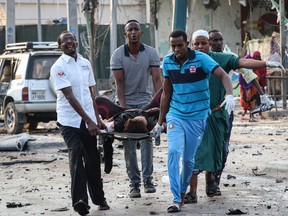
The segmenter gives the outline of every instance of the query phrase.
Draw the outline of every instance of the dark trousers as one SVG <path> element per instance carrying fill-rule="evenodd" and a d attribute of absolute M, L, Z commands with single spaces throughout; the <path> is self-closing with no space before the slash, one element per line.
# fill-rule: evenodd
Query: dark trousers
<path fill-rule="evenodd" d="M 90 136 L 85 124 L 82 120 L 80 129 L 67 126 L 60 126 L 60 132 L 68 148 L 69 164 L 71 180 L 71 187 L 72 205 L 74 206 L 80 200 L 82 200 L 88 204 L 87 185 L 89 192 L 92 202 L 96 205 L 101 205 L 105 200 L 102 181 L 101 177 L 100 160 L 100 156 L 99 152 L 97 148 L 97 140 L 96 136 Z"/>

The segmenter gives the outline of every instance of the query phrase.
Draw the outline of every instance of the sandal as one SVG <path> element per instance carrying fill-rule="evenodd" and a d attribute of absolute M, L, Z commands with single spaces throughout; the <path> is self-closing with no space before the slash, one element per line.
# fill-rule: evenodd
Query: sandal
<path fill-rule="evenodd" d="M 249 121 L 250 122 L 256 122 L 258 121 L 254 118 L 250 118 Z"/>
<path fill-rule="evenodd" d="M 197 202 L 197 197 L 198 199 L 197 195 L 192 195 L 191 192 L 188 192 L 185 196 L 184 200 L 184 204 L 198 203 Z"/>
<path fill-rule="evenodd" d="M 221 196 L 221 191 L 219 186 L 216 186 L 215 192 L 214 196 Z"/>
<path fill-rule="evenodd" d="M 209 197 L 213 197 L 215 195 L 216 191 L 216 186 L 214 182 L 214 181 L 211 183 L 206 183 L 206 195 Z"/>
<path fill-rule="evenodd" d="M 170 205 L 169 205 L 167 209 L 168 214 L 169 213 L 173 213 L 180 212 L 181 211 L 181 207 L 179 203 L 174 203 Z"/>

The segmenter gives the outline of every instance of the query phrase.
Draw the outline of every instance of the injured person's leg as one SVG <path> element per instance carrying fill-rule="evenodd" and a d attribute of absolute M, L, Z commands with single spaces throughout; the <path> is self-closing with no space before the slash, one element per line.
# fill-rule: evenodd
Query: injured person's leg
<path fill-rule="evenodd" d="M 100 134 L 101 137 L 102 135 L 103 144 L 103 148 L 104 154 L 102 159 L 104 162 L 104 169 L 105 173 L 109 174 L 111 172 L 113 164 L 113 147 L 112 145 L 114 141 L 114 136 L 109 134 Z"/>
<path fill-rule="evenodd" d="M 105 97 L 100 96 L 96 97 L 96 104 L 99 115 L 104 119 L 108 119 L 121 112 L 125 111 L 126 109 L 115 104 L 107 98 Z"/>

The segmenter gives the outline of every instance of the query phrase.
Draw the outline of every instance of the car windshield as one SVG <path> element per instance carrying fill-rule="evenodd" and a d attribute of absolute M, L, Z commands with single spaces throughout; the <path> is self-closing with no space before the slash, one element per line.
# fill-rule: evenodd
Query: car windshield
<path fill-rule="evenodd" d="M 29 78 L 36 79 L 48 79 L 50 75 L 50 68 L 59 57 L 60 56 L 34 56 L 31 60 L 31 67 L 29 67 L 33 70 L 29 72 L 30 76 Z"/>

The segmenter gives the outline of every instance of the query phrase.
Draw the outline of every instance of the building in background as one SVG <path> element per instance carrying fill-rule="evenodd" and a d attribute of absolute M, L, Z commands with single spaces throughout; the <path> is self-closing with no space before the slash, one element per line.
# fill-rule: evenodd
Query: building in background
<path fill-rule="evenodd" d="M 208 31 L 212 29 L 218 29 L 223 33 L 224 41 L 231 51 L 241 56 L 245 53 L 252 53 L 257 49 L 262 51 L 265 61 L 270 52 L 265 48 L 269 45 L 261 45 L 269 40 L 266 36 L 270 36 L 274 31 L 279 32 L 279 24 L 277 21 L 277 10 L 273 7 L 273 2 L 277 5 L 278 0 L 187 0 L 187 10 L 182 13 L 186 13 L 186 29 L 190 42 L 192 34 L 195 30 L 203 29 Z M 123 35 L 124 24 L 130 19 L 137 19 L 141 24 L 144 35 L 141 40 L 147 44 L 154 46 L 158 51 L 161 58 L 170 52 L 168 38 L 172 29 L 173 21 L 173 10 L 175 11 L 175 1 L 183 1 L 181 0 L 112 0 L 118 4 L 116 5 L 117 14 L 117 47 L 125 42 Z M 67 28 L 68 19 L 67 14 L 67 4 L 72 2 L 68 0 L 14 0 L 15 4 L 16 42 L 33 41 L 37 41 L 39 37 L 39 33 L 38 29 L 40 20 L 42 27 L 42 41 L 55 41 L 60 32 Z M 106 89 L 110 87 L 110 71 L 109 64 L 111 43 L 114 42 L 110 37 L 111 29 L 110 22 L 111 0 L 94 0 L 98 3 L 95 12 L 95 28 L 96 36 L 93 61 L 96 65 L 94 72 L 100 89 Z M 75 0 L 77 3 L 77 16 L 79 39 L 79 50 L 82 55 L 89 58 L 90 47 L 88 41 L 88 37 L 86 25 L 86 18 L 82 8 L 84 0 Z M 6 12 L 6 1 L 12 0 L 0 0 L 0 53 L 3 52 L 5 45 L 5 25 L 8 14 Z M 288 5 L 288 1 L 285 0 L 285 14 L 287 18 Z M 40 2 L 40 17 L 38 14 L 38 2 Z M 246 41 L 253 41 L 253 44 Z M 267 50 L 267 55 L 263 50 Z"/>
<path fill-rule="evenodd" d="M 272 0 L 187 0 L 187 16 L 186 31 L 190 37 L 195 30 L 202 29 L 206 30 L 219 29 L 224 34 L 225 42 L 233 52 L 240 53 L 243 42 L 247 32 L 250 39 L 261 39 L 266 35 L 270 36 L 275 30 L 279 31 L 277 20 L 277 11 L 272 8 Z M 173 8 L 173 0 L 118 0 L 117 13 L 117 24 L 123 24 L 130 19 L 135 19 L 144 24 L 149 23 L 155 27 L 155 40 L 153 42 L 158 50 L 161 58 L 169 52 L 168 36 L 171 31 Z M 41 6 L 41 24 L 54 24 L 67 22 L 67 0 L 40 0 Z M 38 20 L 37 5 L 38 0 L 15 0 L 15 13 L 16 25 L 26 25 L 37 24 Z M 98 4 L 95 14 L 95 23 L 103 25 L 110 23 L 110 4 L 111 0 L 97 0 Z M 86 21 L 82 8 L 83 0 L 78 0 L 77 4 L 78 24 L 85 25 Z M 5 6 L 6 0 L 0 0 L 0 26 L 4 27 L 7 17 L 5 10 Z M 287 12 L 288 4 L 286 0 L 285 7 Z M 280 1 L 273 0 L 275 3 Z"/>

